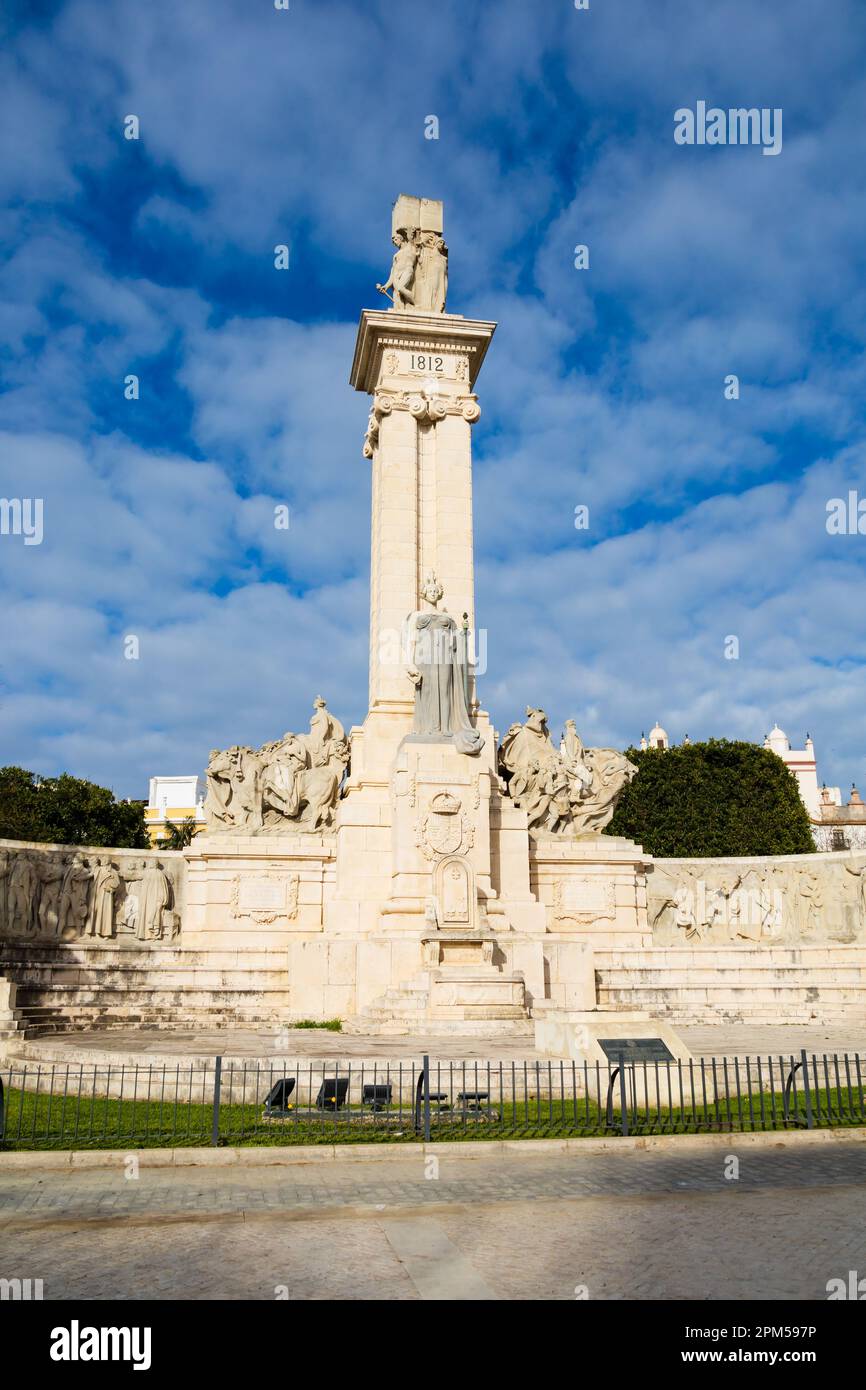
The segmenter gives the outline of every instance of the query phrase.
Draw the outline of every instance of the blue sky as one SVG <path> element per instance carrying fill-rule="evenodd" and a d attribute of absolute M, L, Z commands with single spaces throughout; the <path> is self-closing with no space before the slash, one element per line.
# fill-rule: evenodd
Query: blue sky
<path fill-rule="evenodd" d="M 502 730 L 530 703 L 543 703 L 556 730 L 571 716 L 588 742 L 625 746 L 659 717 L 673 738 L 761 737 L 776 719 L 799 747 L 808 728 L 827 783 L 866 783 L 866 643 L 862 618 L 866 535 L 827 535 L 826 502 L 857 488 L 863 496 L 866 303 L 866 10 L 855 0 L 695 5 L 692 0 L 592 0 L 586 12 L 566 0 L 441 0 L 425 7 L 361 0 L 292 0 L 287 12 L 267 0 L 74 0 L 6 3 L 0 71 L 0 496 L 44 498 L 44 542 L 0 535 L 4 603 L 0 685 L 0 762 L 91 777 L 126 795 L 146 795 L 148 776 L 202 770 L 210 747 L 265 740 L 305 725 L 318 692 L 348 725 L 366 713 L 370 474 L 360 451 L 368 403 L 347 385 L 356 324 L 390 265 L 390 204 L 400 191 L 445 199 L 450 310 L 500 322 L 478 385 L 484 415 L 474 431 L 477 620 L 488 632 L 483 701 Z M 673 139 L 675 109 L 697 103 L 783 109 L 783 148 L 678 146 Z M 291 245 L 291 270 L 273 269 L 275 244 Z M 291 506 L 289 532 L 272 527 L 275 504 Z M 124 400 L 123 378 L 139 374 L 141 399 Z M 122 138 L 127 114 L 140 117 L 140 140 Z M 576 244 L 590 246 L 590 269 L 574 269 Z M 724 378 L 739 375 L 740 400 L 724 399 Z M 574 530 L 577 504 L 590 506 L 589 530 Z M 128 635 L 139 637 L 139 661 L 123 657 Z M 428 115 L 439 117 L 439 140 L 424 139 Z M 725 659 L 727 636 L 739 637 L 739 660 Z"/>

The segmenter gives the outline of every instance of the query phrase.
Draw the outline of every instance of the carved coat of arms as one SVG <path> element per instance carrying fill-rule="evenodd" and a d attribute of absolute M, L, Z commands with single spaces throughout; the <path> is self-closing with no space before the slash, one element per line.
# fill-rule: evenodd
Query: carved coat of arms
<path fill-rule="evenodd" d="M 419 845 L 426 858 L 431 859 L 457 853 L 462 849 L 470 849 L 474 838 L 473 828 L 469 818 L 462 810 L 462 802 L 450 792 L 445 791 L 433 796 L 429 808 L 419 827 Z"/>

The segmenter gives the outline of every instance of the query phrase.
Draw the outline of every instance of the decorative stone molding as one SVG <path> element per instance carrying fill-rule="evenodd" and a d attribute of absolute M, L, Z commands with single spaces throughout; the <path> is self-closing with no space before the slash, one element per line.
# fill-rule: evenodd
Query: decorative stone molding
<path fill-rule="evenodd" d="M 234 875 L 230 899 L 231 915 L 235 920 L 249 920 L 261 925 L 269 925 L 280 919 L 294 920 L 297 915 L 299 883 L 298 873 L 287 875 L 280 871 L 267 871 L 254 876 Z"/>
<path fill-rule="evenodd" d="M 365 458 L 371 459 L 378 444 L 380 421 L 395 410 L 406 411 L 419 421 L 429 420 L 435 423 L 449 416 L 460 416 L 472 425 L 480 418 L 481 408 L 474 394 L 456 396 L 438 395 L 427 396 L 417 392 L 391 392 L 378 391 L 375 395 L 364 438 L 362 453 Z"/>
<path fill-rule="evenodd" d="M 420 334 L 409 336 L 387 336 L 380 339 L 380 344 L 383 348 L 403 350 L 413 352 L 427 352 L 435 354 L 459 354 L 459 361 L 464 361 L 468 372 L 468 354 L 474 354 L 478 351 L 474 345 L 455 340 L 450 341 L 443 338 L 426 338 Z"/>

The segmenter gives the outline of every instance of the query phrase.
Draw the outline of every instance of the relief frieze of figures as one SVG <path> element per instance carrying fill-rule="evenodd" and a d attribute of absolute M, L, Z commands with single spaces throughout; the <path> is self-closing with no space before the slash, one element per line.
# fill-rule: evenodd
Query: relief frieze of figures
<path fill-rule="evenodd" d="M 866 935 L 866 856 L 853 856 L 849 859 L 828 861 L 804 856 L 804 862 L 743 861 L 743 865 L 705 861 L 655 861 L 647 877 L 648 917 L 656 945 L 690 944 L 711 946 L 741 941 L 784 944 L 824 940 L 841 942 L 857 940 Z"/>
<path fill-rule="evenodd" d="M 22 939 L 45 943 L 129 940 L 144 942 L 168 942 L 179 936 L 178 871 L 153 855 L 129 856 L 113 851 L 0 848 L 0 939 Z"/>

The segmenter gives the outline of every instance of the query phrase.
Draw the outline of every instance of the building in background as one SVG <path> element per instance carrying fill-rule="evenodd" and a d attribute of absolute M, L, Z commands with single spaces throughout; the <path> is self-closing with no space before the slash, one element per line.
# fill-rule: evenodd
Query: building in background
<path fill-rule="evenodd" d="M 197 833 L 204 829 L 205 823 L 204 807 L 205 789 L 204 779 L 195 775 L 182 776 L 156 776 L 149 779 L 149 797 L 144 811 L 146 827 L 153 845 L 157 845 L 164 836 L 166 821 L 179 824 L 189 818 L 194 818 L 197 823 Z"/>
<path fill-rule="evenodd" d="M 670 746 L 668 736 L 666 732 L 657 721 L 655 725 L 651 730 L 648 739 L 642 732 L 640 743 L 640 747 L 642 751 L 646 751 L 648 747 L 666 749 Z"/>
<path fill-rule="evenodd" d="M 777 754 L 797 779 L 802 799 L 813 823 L 821 820 L 821 803 L 819 793 L 816 762 L 813 742 L 807 732 L 804 750 L 793 750 L 786 734 L 776 724 L 764 740 L 763 746 Z"/>
<path fill-rule="evenodd" d="M 821 788 L 820 823 L 812 829 L 818 849 L 824 851 L 861 850 L 866 849 L 866 807 L 856 787 L 852 785 L 849 802 L 843 804 L 839 788 Z"/>

